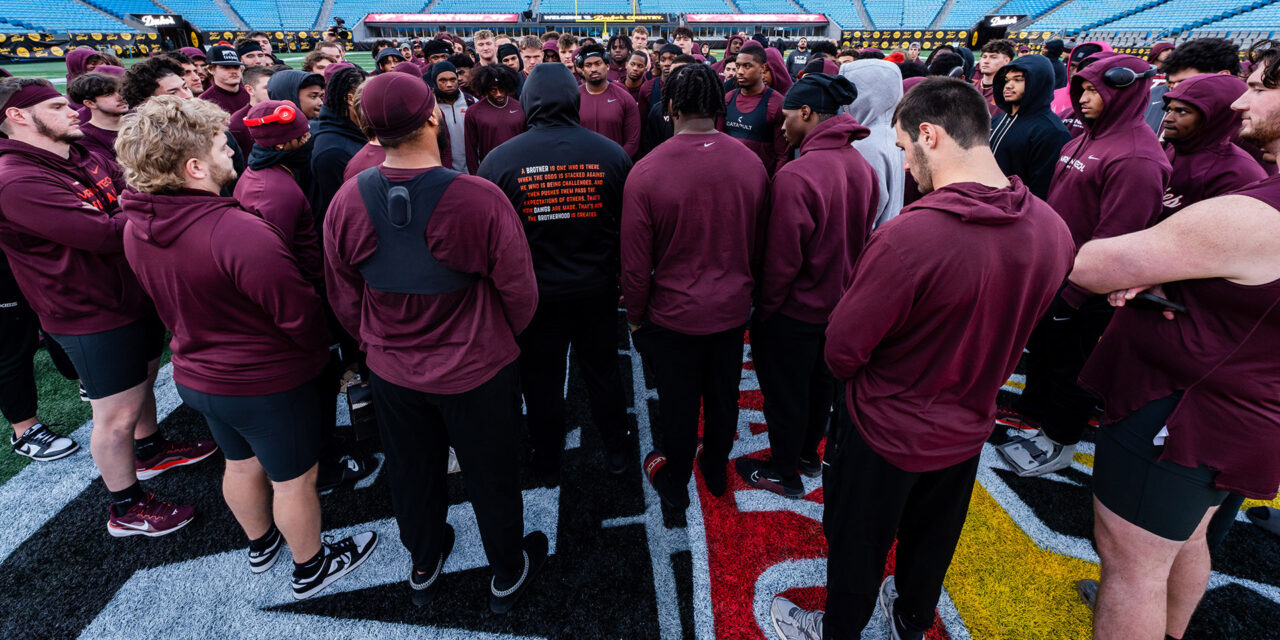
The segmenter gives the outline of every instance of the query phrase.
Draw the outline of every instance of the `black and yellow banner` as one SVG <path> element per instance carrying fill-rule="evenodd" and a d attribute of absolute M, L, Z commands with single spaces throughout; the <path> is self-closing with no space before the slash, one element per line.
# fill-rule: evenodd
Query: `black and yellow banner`
<path fill-rule="evenodd" d="M 146 56 L 162 48 L 159 35 L 154 33 L 104 33 L 93 32 L 59 35 L 42 33 L 0 34 L 0 58 L 13 61 L 57 59 L 63 58 L 70 49 L 86 46 L 98 49 L 109 49 L 122 58 Z M 275 31 L 267 33 L 275 51 L 310 51 L 316 41 L 322 38 L 323 31 Z M 248 31 L 212 31 L 202 33 L 207 46 L 223 40 L 230 42 L 247 35 Z"/>
<path fill-rule="evenodd" d="M 840 44 L 841 48 L 877 48 L 887 52 L 894 49 L 905 49 L 913 42 L 920 42 L 923 50 L 928 51 L 945 44 L 968 45 L 973 34 L 966 30 L 897 29 L 895 30 L 846 30 L 841 32 Z"/>

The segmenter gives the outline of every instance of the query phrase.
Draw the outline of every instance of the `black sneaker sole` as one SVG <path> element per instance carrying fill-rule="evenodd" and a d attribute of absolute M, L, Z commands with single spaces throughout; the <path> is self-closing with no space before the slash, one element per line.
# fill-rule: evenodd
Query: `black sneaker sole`
<path fill-rule="evenodd" d="M 514 591 L 504 596 L 499 596 L 490 592 L 490 610 L 496 614 L 505 614 L 511 611 L 528 588 L 546 562 L 549 551 L 549 543 L 545 535 L 540 531 L 535 531 L 525 536 L 522 549 L 528 558 L 528 572 L 516 586 Z"/>
<path fill-rule="evenodd" d="M 801 499 L 804 495 L 804 488 L 790 489 L 780 482 L 776 482 L 769 478 L 764 477 L 759 473 L 765 465 L 760 461 L 748 458 L 740 458 L 734 461 L 735 470 L 745 483 L 757 489 L 769 491 L 789 499 Z"/>
<path fill-rule="evenodd" d="M 411 600 L 415 606 L 424 607 L 432 601 L 438 589 L 444 566 L 450 556 L 456 540 L 456 532 L 451 525 L 446 524 L 446 541 L 439 564 L 439 571 L 436 575 L 432 584 L 420 589 L 413 583 L 412 577 L 417 570 L 411 567 L 411 577 L 409 582 L 412 591 Z"/>

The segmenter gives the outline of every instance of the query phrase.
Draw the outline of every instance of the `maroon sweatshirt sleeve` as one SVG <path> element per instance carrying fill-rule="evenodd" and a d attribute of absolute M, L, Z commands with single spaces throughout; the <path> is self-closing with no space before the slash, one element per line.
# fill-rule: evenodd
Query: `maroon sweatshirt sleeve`
<path fill-rule="evenodd" d="M 914 276 L 899 254 L 889 242 L 877 242 L 874 236 L 857 263 L 852 281 L 832 313 L 826 334 L 825 361 L 837 380 L 849 380 L 869 362 L 873 351 L 885 337 L 899 328 L 907 320 L 917 288 Z"/>
<path fill-rule="evenodd" d="M 638 176 L 634 169 L 624 187 L 621 229 L 621 262 L 622 266 L 621 285 L 626 309 L 627 321 L 633 325 L 639 325 L 645 320 L 652 281 L 653 264 L 652 251 L 653 232 L 647 200 L 647 185 L 641 184 L 643 175 Z"/>
<path fill-rule="evenodd" d="M 22 182 L 19 188 L 9 188 L 0 193 L 5 205 L 5 215 L 10 222 L 31 234 L 72 248 L 97 253 L 119 253 L 123 251 L 123 231 L 126 220 L 123 215 L 112 216 L 88 206 L 62 183 L 41 177 L 33 176 Z"/>
<path fill-rule="evenodd" d="M 619 99 L 622 106 L 623 114 L 624 150 L 630 158 L 635 158 L 639 150 L 639 142 L 641 134 L 641 123 L 638 105 L 630 99 L 629 93 L 626 99 Z"/>
<path fill-rule="evenodd" d="M 782 110 L 783 94 L 776 91 L 772 93 L 768 109 L 771 124 L 774 128 L 775 133 L 774 140 L 774 149 L 777 161 L 775 167 L 767 167 L 771 176 L 775 174 L 789 159 L 788 155 L 789 145 L 783 131 L 783 124 L 785 117 Z"/>
<path fill-rule="evenodd" d="M 774 313 L 786 300 L 792 285 L 804 266 L 804 249 L 809 243 L 816 226 L 812 212 L 819 204 L 808 197 L 812 192 L 801 176 L 789 171 L 777 175 L 771 187 L 771 208 L 760 246 L 763 251 L 757 307 L 762 319 Z"/>
<path fill-rule="evenodd" d="M 298 345 L 306 350 L 325 350 L 330 344 L 320 300 L 313 287 L 304 280 L 286 243 L 278 232 L 251 228 L 238 229 L 244 222 L 225 216 L 210 239 L 210 248 L 215 261 L 224 274 L 234 282 L 238 290 L 264 310 L 278 327 Z"/>
<path fill-rule="evenodd" d="M 481 274 L 491 279 L 498 293 L 502 308 L 513 333 L 518 335 L 529 325 L 537 306 L 537 288 L 530 250 L 522 225 L 510 202 L 497 186 L 485 180 L 468 176 L 461 176 L 454 180 L 465 180 L 481 188 L 468 190 L 466 200 L 458 200 L 457 191 L 447 190 L 437 206 L 437 213 L 447 211 L 454 215 L 433 215 L 427 231 L 428 244 L 434 257 L 442 264 L 457 271 Z"/>

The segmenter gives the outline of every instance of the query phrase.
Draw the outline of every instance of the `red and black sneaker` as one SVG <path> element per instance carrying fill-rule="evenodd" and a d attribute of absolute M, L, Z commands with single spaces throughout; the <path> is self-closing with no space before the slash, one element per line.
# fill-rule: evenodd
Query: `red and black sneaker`
<path fill-rule="evenodd" d="M 995 419 L 995 424 L 1008 428 L 1030 430 L 1038 430 L 1042 429 L 1042 425 L 1040 421 L 1025 415 L 1010 407 L 998 407 Z"/>
<path fill-rule="evenodd" d="M 663 453 L 656 451 L 651 451 L 644 460 L 643 465 L 643 470 L 650 484 L 663 502 L 668 506 L 673 508 L 677 506 L 673 501 L 668 498 L 657 479 L 658 475 L 666 465 L 668 461 Z"/>
<path fill-rule="evenodd" d="M 136 471 L 138 480 L 147 480 L 155 477 L 171 468 L 193 464 L 205 459 L 217 451 L 218 447 L 213 441 L 176 442 L 166 440 L 155 455 L 146 460 L 139 459 L 136 463 Z"/>
<path fill-rule="evenodd" d="M 114 505 L 109 505 L 109 519 L 107 525 L 109 534 L 114 537 L 124 537 L 136 535 L 144 535 L 150 537 L 158 537 L 174 532 L 191 522 L 195 514 L 194 507 L 187 505 L 173 505 L 157 498 L 151 493 L 147 493 L 144 499 L 137 502 L 123 514 L 117 514 Z"/>

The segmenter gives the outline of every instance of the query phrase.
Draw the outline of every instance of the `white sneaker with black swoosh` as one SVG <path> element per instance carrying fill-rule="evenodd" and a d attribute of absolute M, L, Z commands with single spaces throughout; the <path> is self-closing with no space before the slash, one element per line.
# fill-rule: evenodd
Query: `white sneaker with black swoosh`
<path fill-rule="evenodd" d="M 337 542 L 330 542 L 328 537 L 322 546 L 324 555 L 320 569 L 312 576 L 300 576 L 295 572 L 292 581 L 294 599 L 301 600 L 313 596 L 358 567 L 368 558 L 377 546 L 378 536 L 376 532 L 368 531 L 344 539 Z"/>

